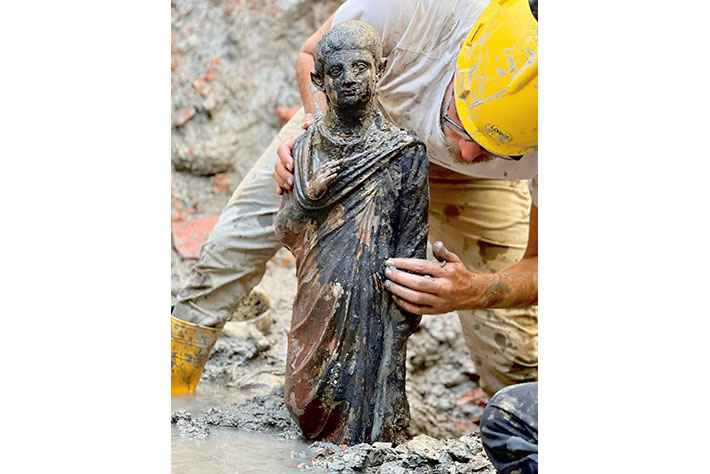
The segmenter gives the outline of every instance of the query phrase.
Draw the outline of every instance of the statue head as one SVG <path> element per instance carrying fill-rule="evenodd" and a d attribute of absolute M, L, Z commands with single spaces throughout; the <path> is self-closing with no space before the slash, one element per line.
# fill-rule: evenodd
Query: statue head
<path fill-rule="evenodd" d="M 382 57 L 382 44 L 378 34 L 372 27 L 365 23 L 354 20 L 337 25 L 323 35 L 316 48 L 314 56 L 315 69 L 311 74 L 312 84 L 326 95 L 329 106 L 338 109 L 350 108 L 357 109 L 364 108 L 373 100 L 376 84 L 384 71 L 385 62 Z"/>

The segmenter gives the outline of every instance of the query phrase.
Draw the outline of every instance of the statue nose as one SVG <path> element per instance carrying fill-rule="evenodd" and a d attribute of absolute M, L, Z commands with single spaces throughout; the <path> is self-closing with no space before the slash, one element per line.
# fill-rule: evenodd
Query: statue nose
<path fill-rule="evenodd" d="M 354 70 L 346 69 L 344 75 L 343 85 L 348 86 L 352 86 L 356 84 L 355 78 L 356 74 Z"/>

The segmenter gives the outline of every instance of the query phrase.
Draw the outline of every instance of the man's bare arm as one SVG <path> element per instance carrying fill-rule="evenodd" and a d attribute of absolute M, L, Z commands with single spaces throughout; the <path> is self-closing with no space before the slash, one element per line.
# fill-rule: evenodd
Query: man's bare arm
<path fill-rule="evenodd" d="M 384 285 L 392 292 L 395 301 L 405 310 L 417 314 L 442 314 L 450 311 L 464 309 L 501 308 L 523 307 L 537 303 L 538 295 L 538 266 L 537 207 L 533 205 L 531 209 L 529 237 L 527 249 L 521 261 L 496 273 L 480 274 L 469 272 L 458 256 L 447 250 L 441 242 L 434 243 L 434 253 L 441 262 L 446 262 L 443 266 L 439 263 L 418 259 L 404 259 L 396 258 L 388 260 L 386 274 L 388 279 Z"/>
<path fill-rule="evenodd" d="M 312 92 L 310 88 L 311 84 L 311 79 L 310 74 L 314 67 L 314 55 L 317 44 L 321 38 L 332 27 L 333 13 L 318 30 L 305 41 L 298 54 L 296 64 L 297 82 L 302 101 L 306 114 L 314 114 L 315 110 L 314 99 L 318 100 L 318 104 L 324 112 L 327 108 L 324 94 L 320 92 Z"/>

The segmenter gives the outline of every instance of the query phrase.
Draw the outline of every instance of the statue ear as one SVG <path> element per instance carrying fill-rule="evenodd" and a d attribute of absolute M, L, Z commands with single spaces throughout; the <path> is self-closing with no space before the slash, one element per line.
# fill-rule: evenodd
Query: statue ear
<path fill-rule="evenodd" d="M 323 77 L 314 70 L 315 71 L 311 71 L 311 81 L 312 83 L 319 91 L 324 92 L 323 85 Z"/>
<path fill-rule="evenodd" d="M 379 81 L 384 73 L 386 67 L 387 59 L 388 58 L 381 58 L 380 65 L 379 63 L 377 74 L 377 80 Z"/>

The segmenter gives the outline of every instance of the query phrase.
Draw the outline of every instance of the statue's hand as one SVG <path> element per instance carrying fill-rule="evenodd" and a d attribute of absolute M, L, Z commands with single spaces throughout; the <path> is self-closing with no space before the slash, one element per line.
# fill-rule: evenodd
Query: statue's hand
<path fill-rule="evenodd" d="M 330 182 L 340 169 L 344 160 L 342 159 L 331 160 L 320 164 L 315 174 L 314 178 L 309 185 L 309 194 L 311 198 L 316 198 L 322 195 Z"/>

